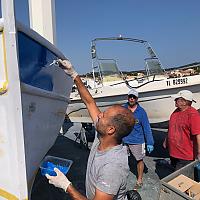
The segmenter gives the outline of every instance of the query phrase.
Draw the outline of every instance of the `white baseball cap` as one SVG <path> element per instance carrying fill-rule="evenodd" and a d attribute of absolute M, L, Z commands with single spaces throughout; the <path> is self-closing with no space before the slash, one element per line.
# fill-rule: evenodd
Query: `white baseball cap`
<path fill-rule="evenodd" d="M 131 94 L 137 97 L 139 96 L 137 91 L 135 89 L 131 89 L 128 93 L 128 95 L 132 95 Z"/>
<path fill-rule="evenodd" d="M 187 90 L 182 90 L 177 93 L 177 94 L 172 96 L 174 99 L 181 98 L 181 97 L 186 100 L 196 102 L 193 98 L 193 93 L 191 91 Z"/>

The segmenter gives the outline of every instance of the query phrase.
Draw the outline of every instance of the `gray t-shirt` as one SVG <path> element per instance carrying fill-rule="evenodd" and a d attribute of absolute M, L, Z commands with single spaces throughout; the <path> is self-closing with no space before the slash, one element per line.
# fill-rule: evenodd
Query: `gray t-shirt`
<path fill-rule="evenodd" d="M 125 200 L 127 199 L 126 194 L 126 190 L 127 180 L 129 172 L 128 159 L 127 150 L 126 146 L 120 145 L 118 145 L 108 150 L 103 152 L 99 152 L 98 149 L 99 143 L 100 143 L 98 138 L 95 138 L 94 142 L 92 146 L 87 165 L 86 182 L 86 194 L 88 199 L 91 200 L 94 198 L 95 194 L 95 190 L 96 188 L 101 191 L 106 192 L 104 193 L 115 195 L 114 199 L 119 200 Z"/>

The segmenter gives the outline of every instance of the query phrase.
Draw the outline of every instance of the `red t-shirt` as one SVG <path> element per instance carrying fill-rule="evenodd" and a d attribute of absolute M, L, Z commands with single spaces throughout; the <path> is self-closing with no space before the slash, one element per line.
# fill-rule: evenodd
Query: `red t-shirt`
<path fill-rule="evenodd" d="M 185 160 L 194 160 L 197 152 L 196 147 L 194 147 L 195 142 L 196 144 L 196 139 L 195 135 L 200 134 L 200 115 L 197 110 L 192 107 L 190 107 L 184 111 L 180 111 L 177 109 L 174 111 L 170 117 L 169 125 L 168 138 L 169 155 L 173 157 Z"/>

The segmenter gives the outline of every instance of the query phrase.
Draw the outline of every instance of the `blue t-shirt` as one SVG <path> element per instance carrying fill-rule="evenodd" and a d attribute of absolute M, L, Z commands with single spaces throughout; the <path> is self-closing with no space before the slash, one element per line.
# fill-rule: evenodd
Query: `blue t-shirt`
<path fill-rule="evenodd" d="M 129 135 L 123 138 L 123 142 L 127 144 L 140 144 L 145 143 L 148 145 L 154 145 L 154 140 L 153 138 L 151 129 L 147 115 L 144 109 L 138 104 L 137 103 L 137 107 L 133 114 L 134 118 L 135 118 L 136 122 L 133 129 Z M 122 105 L 128 109 L 128 103 Z"/>

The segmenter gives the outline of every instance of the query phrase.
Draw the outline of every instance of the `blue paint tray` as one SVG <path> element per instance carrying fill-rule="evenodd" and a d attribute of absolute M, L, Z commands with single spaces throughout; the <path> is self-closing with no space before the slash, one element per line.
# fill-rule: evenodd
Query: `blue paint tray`
<path fill-rule="evenodd" d="M 49 155 L 45 157 L 41 163 L 40 167 L 41 173 L 44 177 L 45 174 L 49 174 L 51 176 L 56 176 L 56 171 L 55 173 L 54 168 L 57 168 L 66 175 L 68 172 L 73 162 L 74 161 L 62 158 L 51 156 L 50 157 Z"/>

